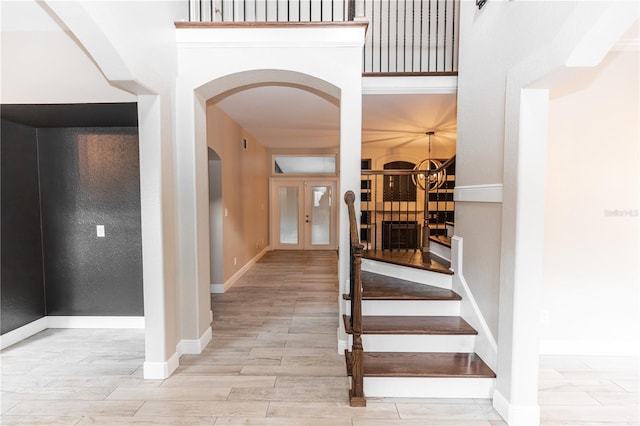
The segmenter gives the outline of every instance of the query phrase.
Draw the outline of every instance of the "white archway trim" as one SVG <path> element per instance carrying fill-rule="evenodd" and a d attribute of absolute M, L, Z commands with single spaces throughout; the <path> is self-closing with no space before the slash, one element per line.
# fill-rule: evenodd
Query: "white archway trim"
<path fill-rule="evenodd" d="M 247 85 L 268 83 L 305 86 L 340 99 L 341 137 L 340 155 L 341 183 L 340 194 L 348 189 L 356 191 L 360 186 L 360 169 L 362 86 L 361 59 L 365 25 L 344 27 L 324 26 L 320 27 L 220 28 L 180 29 L 176 30 L 178 46 L 178 75 L 176 83 L 176 144 L 174 154 L 176 159 L 177 221 L 179 236 L 179 267 L 181 327 L 180 334 L 189 339 L 198 338 L 209 325 L 209 311 L 205 309 L 210 300 L 209 263 L 209 232 L 207 176 L 206 104 L 209 99 Z M 342 288 L 346 288 L 348 273 L 348 252 L 340 250 L 339 276 Z M 346 208 L 340 207 L 340 245 L 348 245 L 348 225 Z"/>

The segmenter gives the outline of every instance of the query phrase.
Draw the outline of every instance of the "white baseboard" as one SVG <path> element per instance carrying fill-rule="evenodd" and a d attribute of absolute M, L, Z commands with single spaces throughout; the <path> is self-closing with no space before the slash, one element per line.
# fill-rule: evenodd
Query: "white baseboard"
<path fill-rule="evenodd" d="M 229 290 L 254 264 L 270 250 L 270 246 L 267 246 L 253 258 L 248 262 L 231 277 L 223 284 L 210 284 L 210 290 L 211 294 L 222 294 Z"/>
<path fill-rule="evenodd" d="M 210 284 L 210 293 L 213 294 L 221 294 L 225 293 L 225 284 Z"/>
<path fill-rule="evenodd" d="M 348 344 L 350 335 L 349 337 L 344 331 L 344 327 L 343 323 L 341 319 L 337 328 L 337 347 L 339 355 L 343 355 L 345 351 L 349 349 L 349 345 Z"/>
<path fill-rule="evenodd" d="M 2 350 L 42 331 L 47 328 L 47 317 L 43 317 L 16 329 L 6 333 L 0 336 L 0 350 Z"/>
<path fill-rule="evenodd" d="M 338 339 L 338 354 L 340 355 L 344 355 L 345 350 L 347 350 L 349 349 L 348 344 L 346 340 Z"/>
<path fill-rule="evenodd" d="M 124 329 L 145 329 L 144 317 L 122 316 L 46 316 L 44 317 L 11 331 L 0 336 L 0 349 L 4 349 L 10 346 L 49 328 L 101 328 Z"/>
<path fill-rule="evenodd" d="M 181 340 L 176 347 L 176 351 L 179 355 L 190 354 L 200 354 L 212 339 L 212 330 L 209 326 L 207 329 L 199 339 L 195 339 L 191 340 L 185 339 Z"/>
<path fill-rule="evenodd" d="M 168 378 L 179 366 L 179 355 L 176 351 L 166 362 L 151 362 L 145 361 L 143 365 L 143 375 L 144 379 L 156 379 L 160 380 Z"/>
<path fill-rule="evenodd" d="M 47 316 L 47 328 L 101 328 L 124 329 L 145 329 L 144 316 L 136 317 L 111 316 Z"/>
<path fill-rule="evenodd" d="M 540 409 L 538 405 L 530 406 L 520 406 L 511 404 L 498 390 L 495 390 L 493 394 L 493 406 L 500 415 L 505 420 L 508 425 L 519 426 L 539 426 L 540 422 Z"/>
<path fill-rule="evenodd" d="M 550 340 L 540 340 L 540 355 L 575 356 L 606 356 L 619 357 L 640 356 L 640 341 L 590 341 Z"/>

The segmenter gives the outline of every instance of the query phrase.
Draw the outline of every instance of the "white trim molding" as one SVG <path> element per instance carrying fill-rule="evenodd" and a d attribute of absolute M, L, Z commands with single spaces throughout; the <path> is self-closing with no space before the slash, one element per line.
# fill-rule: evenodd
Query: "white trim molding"
<path fill-rule="evenodd" d="M 43 317 L 16 329 L 6 333 L 0 336 L 0 351 L 27 338 L 47 329 L 47 317 Z"/>
<path fill-rule="evenodd" d="M 210 290 L 211 294 L 222 294 L 229 290 L 254 264 L 270 250 L 270 246 L 267 246 L 259 253 L 252 259 L 248 262 L 239 270 L 223 284 L 210 284 Z"/>
<path fill-rule="evenodd" d="M 502 203 L 503 197 L 503 184 L 486 184 L 484 185 L 479 185 L 457 186 L 454 189 L 454 202 L 475 202 L 498 203 Z"/>
<path fill-rule="evenodd" d="M 122 329 L 145 329 L 144 316 L 136 317 L 113 316 L 47 316 L 47 328 L 99 328 Z"/>
<path fill-rule="evenodd" d="M 640 341 L 636 340 L 620 341 L 621 340 L 614 341 L 582 340 L 575 341 L 569 340 L 540 340 L 540 355 L 557 356 L 594 356 L 621 357 L 640 356 Z"/>
<path fill-rule="evenodd" d="M 497 371 L 497 367 L 498 349 L 497 342 L 486 321 L 482 313 L 464 276 L 463 269 L 463 238 L 458 236 L 453 236 L 451 242 L 451 269 L 455 272 L 453 276 L 453 290 L 462 296 L 461 307 L 461 317 L 471 324 L 478 332 L 475 341 L 474 350 L 493 371 Z"/>
<path fill-rule="evenodd" d="M 144 317 L 122 316 L 46 316 L 25 325 L 0 336 L 0 350 L 8 347 L 49 328 L 100 328 L 123 329 L 145 329 Z"/>
<path fill-rule="evenodd" d="M 143 365 L 143 379 L 155 379 L 160 380 L 168 378 L 179 366 L 179 355 L 176 351 L 166 362 L 153 362 L 145 361 Z"/>
<path fill-rule="evenodd" d="M 457 76 L 435 76 L 413 77 L 382 77 L 364 76 L 362 79 L 362 91 L 363 95 L 381 94 L 453 94 L 457 93 Z"/>
<path fill-rule="evenodd" d="M 540 409 L 539 405 L 516 405 L 512 404 L 496 389 L 493 394 L 493 406 L 495 409 L 506 422 L 508 425 L 527 426 L 539 426 L 540 422 Z"/>
<path fill-rule="evenodd" d="M 180 356 L 186 354 L 201 354 L 204 349 L 212 339 L 212 330 L 209 326 L 207 329 L 199 339 L 194 339 L 190 340 L 186 339 L 181 340 L 176 347 L 176 351 Z"/>

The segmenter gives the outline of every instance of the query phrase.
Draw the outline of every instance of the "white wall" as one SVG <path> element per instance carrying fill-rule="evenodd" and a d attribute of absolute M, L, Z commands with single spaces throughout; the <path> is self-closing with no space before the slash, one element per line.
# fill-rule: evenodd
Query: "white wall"
<path fill-rule="evenodd" d="M 86 53 L 82 50 L 69 31 L 62 28 L 40 7 L 34 3 L 32 8 L 11 7 L 11 3 L 1 2 L 3 27 L 0 36 L 1 71 L 0 76 L 0 102 L 13 104 L 60 103 L 137 102 L 137 97 L 133 94 L 109 84 L 98 67 Z M 18 19 L 15 14 L 27 13 L 36 14 L 34 18 L 40 21 L 41 29 L 35 32 L 29 26 L 9 25 L 11 21 Z"/>
<path fill-rule="evenodd" d="M 638 232 L 640 186 L 637 178 L 640 169 L 639 148 L 639 52 L 614 51 L 597 67 L 585 70 L 571 79 L 552 87 L 549 111 L 549 135 L 547 159 L 545 214 L 544 277 L 541 305 L 541 353 L 613 354 L 640 355 L 640 319 L 638 261 L 639 257 Z"/>
<path fill-rule="evenodd" d="M 267 150 L 252 135 L 245 131 L 216 105 L 207 105 L 207 143 L 220 157 L 221 163 L 223 227 L 222 252 L 222 282 L 212 282 L 212 284 L 223 284 L 243 267 L 258 255 L 269 244 L 268 167 Z M 242 146 L 243 139 L 247 140 L 248 146 L 245 151 Z M 227 215 L 223 216 L 226 209 Z"/>
<path fill-rule="evenodd" d="M 488 322 L 497 337 L 498 349 L 497 387 L 494 396 L 494 405 L 509 424 L 525 425 L 538 423 L 537 388 L 540 284 L 542 280 L 543 249 L 544 183 L 540 177 L 545 165 L 547 110 L 549 81 L 541 80 L 578 66 L 594 66 L 638 16 L 638 5 L 631 2 L 573 2 L 513 1 L 509 2 L 489 2 L 479 11 L 472 2 L 463 2 L 461 6 L 458 117 L 457 184 L 481 191 L 483 185 L 494 185 L 501 193 L 496 204 L 489 193 L 473 202 L 456 203 L 456 233 L 464 239 L 465 276 L 483 314 L 490 320 L 498 313 L 497 321 Z M 499 245 L 494 241 L 497 234 L 501 234 Z"/>
<path fill-rule="evenodd" d="M 173 22 L 182 18 L 181 2 L 160 2 L 133 1 L 123 2 L 99 1 L 91 2 L 24 1 L 20 2 L 2 2 L 3 43 L 2 50 L 2 102 L 47 103 L 137 101 L 139 118 L 144 295 L 145 299 L 145 378 L 166 378 L 178 365 L 179 352 L 189 352 L 200 343 L 197 338 L 186 341 L 180 330 L 177 312 L 178 287 L 175 280 L 176 250 L 174 191 L 172 158 L 173 130 L 172 92 L 176 69 L 175 30 Z"/>

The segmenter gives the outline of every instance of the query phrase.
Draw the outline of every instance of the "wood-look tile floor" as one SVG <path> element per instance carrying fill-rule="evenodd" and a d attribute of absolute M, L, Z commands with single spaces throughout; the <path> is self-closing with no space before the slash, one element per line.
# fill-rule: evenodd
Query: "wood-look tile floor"
<path fill-rule="evenodd" d="M 48 425 L 363 425 L 449 425 L 470 426 L 505 425 L 487 400 L 369 399 L 367 408 L 349 408 L 343 355 L 337 354 L 336 333 L 338 325 L 337 259 L 335 252 L 271 252 L 255 265 L 226 294 L 212 296 L 214 338 L 202 354 L 183 356 L 178 370 L 167 380 L 144 380 L 141 375 L 144 356 L 144 331 L 138 330 L 49 329 L 1 352 L 1 424 Z M 638 375 L 631 362 L 600 364 L 598 360 L 580 360 L 552 359 L 541 366 L 541 397 L 543 424 L 553 425 L 638 424 L 634 412 L 638 395 Z"/>

